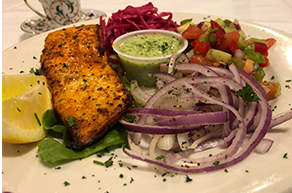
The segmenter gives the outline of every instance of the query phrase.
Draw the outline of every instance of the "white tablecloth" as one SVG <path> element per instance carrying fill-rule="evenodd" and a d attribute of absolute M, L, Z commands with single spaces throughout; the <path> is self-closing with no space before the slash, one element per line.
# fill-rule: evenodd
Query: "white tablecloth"
<path fill-rule="evenodd" d="M 186 12 L 216 15 L 231 18 L 236 18 L 240 21 L 241 20 L 263 25 L 281 30 L 292 34 L 292 0 L 214 0 L 206 0 L 202 1 L 196 0 L 152 0 L 152 3 L 158 8 L 159 12 L 165 11 L 178 12 Z M 20 28 L 20 24 L 25 20 L 36 15 L 25 4 L 23 0 L 2 0 L 2 51 L 13 45 L 33 36 L 33 35 L 23 32 Z M 103 10 L 108 16 L 120 9 L 124 9 L 127 5 L 140 6 L 150 2 L 143 0 L 110 0 L 106 1 L 102 0 L 81 0 L 81 7 L 84 9 L 94 9 Z M 41 5 L 38 0 L 29 0 L 31 5 L 43 12 Z"/>

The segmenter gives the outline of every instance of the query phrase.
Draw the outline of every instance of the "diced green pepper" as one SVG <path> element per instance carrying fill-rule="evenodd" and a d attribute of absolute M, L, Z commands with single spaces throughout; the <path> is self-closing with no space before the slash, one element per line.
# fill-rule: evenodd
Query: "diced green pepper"
<path fill-rule="evenodd" d="M 233 22 L 227 19 L 225 19 L 224 22 L 226 26 L 228 26 Z"/>
<path fill-rule="evenodd" d="M 244 53 L 245 53 L 244 59 L 250 59 L 257 63 L 265 63 L 265 59 L 263 55 L 258 52 L 255 52 L 255 48 L 254 44 L 252 44 L 250 45 L 244 49 Z"/>
<path fill-rule="evenodd" d="M 265 75 L 265 73 L 262 67 L 258 67 L 255 71 L 250 74 L 254 77 L 255 81 L 256 79 L 260 84 L 262 82 Z"/>
<path fill-rule="evenodd" d="M 251 38 L 247 41 L 249 41 L 249 44 L 253 44 L 255 42 L 265 43 L 266 45 L 266 41 L 263 39 L 253 38 Z"/>
<path fill-rule="evenodd" d="M 231 61 L 231 63 L 234 63 L 238 68 L 243 69 L 243 68 L 245 64 L 243 61 L 235 58 L 232 58 Z"/>
<path fill-rule="evenodd" d="M 238 31 L 238 32 L 240 35 L 240 37 L 238 41 L 237 42 L 237 43 L 241 50 L 242 50 L 246 47 L 248 46 L 248 42 L 246 41 L 246 37 L 243 31 Z"/>

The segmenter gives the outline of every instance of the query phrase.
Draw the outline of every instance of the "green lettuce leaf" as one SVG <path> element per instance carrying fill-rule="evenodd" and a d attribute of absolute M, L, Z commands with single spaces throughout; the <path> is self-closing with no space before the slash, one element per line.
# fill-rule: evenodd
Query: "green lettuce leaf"
<path fill-rule="evenodd" d="M 93 154 L 97 153 L 106 149 L 106 148 L 118 146 L 127 143 L 127 131 L 118 123 L 100 140 L 96 143 L 88 147 L 82 151 L 75 151 L 71 149 L 66 148 L 63 144 L 56 140 L 51 137 L 41 141 L 38 144 L 38 151 L 41 158 L 46 162 L 51 163 L 55 163 L 61 161 L 67 161 L 85 158 Z M 57 133 L 61 134 L 62 138 L 68 142 L 69 139 L 66 133 L 66 128 L 62 125 L 60 125 L 58 118 L 55 113 L 54 109 L 46 111 L 42 118 L 43 124 L 46 129 L 51 130 Z"/>

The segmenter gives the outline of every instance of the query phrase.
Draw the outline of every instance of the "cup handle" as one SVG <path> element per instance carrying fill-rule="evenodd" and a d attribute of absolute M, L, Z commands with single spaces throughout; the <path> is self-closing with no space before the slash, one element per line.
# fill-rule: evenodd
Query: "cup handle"
<path fill-rule="evenodd" d="M 47 20 L 45 15 L 42 14 L 29 5 L 30 4 L 26 1 L 28 0 L 24 0 L 25 4 L 34 12 L 42 18 L 42 19 Z"/>

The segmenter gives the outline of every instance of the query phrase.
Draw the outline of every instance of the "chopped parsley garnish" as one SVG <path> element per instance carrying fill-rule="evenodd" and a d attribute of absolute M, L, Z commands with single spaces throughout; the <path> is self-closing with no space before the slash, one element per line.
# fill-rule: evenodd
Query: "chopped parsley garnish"
<path fill-rule="evenodd" d="M 87 83 L 83 89 L 83 92 L 87 87 Z"/>
<path fill-rule="evenodd" d="M 99 165 L 104 166 L 104 163 L 96 160 L 94 160 L 93 163 Z"/>
<path fill-rule="evenodd" d="M 29 72 L 32 74 L 34 74 L 38 76 L 38 75 L 42 75 L 41 71 L 42 70 L 38 69 L 31 68 Z"/>
<path fill-rule="evenodd" d="M 113 165 L 112 157 L 110 157 L 106 162 L 105 160 L 105 164 L 104 162 L 105 167 L 109 167 Z"/>
<path fill-rule="evenodd" d="M 42 125 L 39 118 L 38 117 L 36 113 L 34 113 L 34 115 L 40 127 Z"/>
<path fill-rule="evenodd" d="M 180 23 L 180 25 L 183 25 L 187 23 L 192 21 L 192 19 L 184 19 L 186 20 L 182 20 Z"/>
<path fill-rule="evenodd" d="M 283 156 L 284 159 L 288 159 L 288 153 L 285 153 Z"/>
<path fill-rule="evenodd" d="M 66 186 L 70 185 L 70 183 L 66 181 L 64 183 L 65 187 Z"/>
<path fill-rule="evenodd" d="M 228 170 L 226 169 L 223 170 L 227 173 L 228 173 Z"/>
<path fill-rule="evenodd" d="M 131 184 L 134 180 L 131 176 L 131 178 L 130 182 Z"/>
<path fill-rule="evenodd" d="M 122 174 L 120 174 L 119 177 L 122 178 L 125 176 Z"/>
<path fill-rule="evenodd" d="M 161 156 L 158 156 L 154 159 L 158 160 L 162 160 L 165 156 L 163 155 L 159 155 Z"/>
<path fill-rule="evenodd" d="M 177 73 L 177 69 L 175 68 L 173 68 L 173 74 L 175 75 Z"/>
<path fill-rule="evenodd" d="M 218 166 L 220 165 L 220 161 L 215 161 L 213 164 L 213 165 Z"/>
<path fill-rule="evenodd" d="M 191 179 L 187 174 L 186 176 L 186 182 L 190 182 L 194 179 Z"/>
<path fill-rule="evenodd" d="M 71 117 L 69 116 L 65 118 L 65 120 L 69 127 L 71 127 L 77 124 L 76 119 L 75 117 Z"/>
<path fill-rule="evenodd" d="M 235 95 L 240 96 L 243 100 L 246 105 L 247 105 L 251 102 L 255 102 L 260 101 L 260 99 L 253 90 L 251 86 L 250 85 L 246 83 L 246 85 L 241 89 L 237 91 L 236 91 Z"/>
<path fill-rule="evenodd" d="M 288 80 L 284 81 L 286 82 L 291 82 L 292 80 L 290 79 Z"/>

